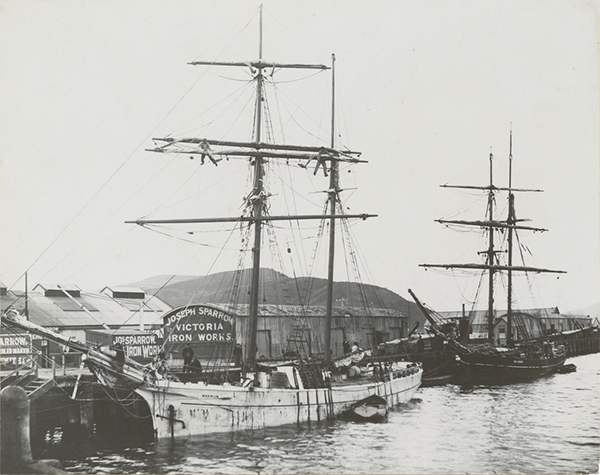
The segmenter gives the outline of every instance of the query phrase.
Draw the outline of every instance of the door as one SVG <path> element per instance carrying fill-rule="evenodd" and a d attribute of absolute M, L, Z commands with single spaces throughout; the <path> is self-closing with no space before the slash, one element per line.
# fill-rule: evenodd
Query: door
<path fill-rule="evenodd" d="M 333 350 L 333 357 L 337 357 L 343 355 L 343 342 L 345 337 L 344 334 L 344 329 L 332 329 L 331 334 L 331 350 Z"/>
<path fill-rule="evenodd" d="M 257 360 L 264 359 L 268 359 L 272 358 L 271 337 L 271 330 L 257 330 Z"/>

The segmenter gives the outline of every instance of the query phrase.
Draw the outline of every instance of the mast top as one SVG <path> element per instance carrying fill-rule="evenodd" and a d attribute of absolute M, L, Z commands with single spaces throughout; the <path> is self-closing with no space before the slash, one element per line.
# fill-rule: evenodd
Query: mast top
<path fill-rule="evenodd" d="M 263 61 L 262 60 L 262 56 L 263 42 L 262 43 L 263 35 L 263 5 L 261 4 L 259 8 L 260 12 L 259 33 L 259 60 Z"/>
<path fill-rule="evenodd" d="M 259 57 L 258 61 L 236 62 L 203 61 L 192 61 L 187 64 L 194 65 L 222 66 L 247 67 L 258 69 L 260 70 L 268 68 L 291 69 L 312 69 L 327 70 L 332 68 L 322 64 L 287 63 L 280 63 L 263 61 L 263 4 L 260 5 L 259 34 L 259 49 L 258 53 Z"/>

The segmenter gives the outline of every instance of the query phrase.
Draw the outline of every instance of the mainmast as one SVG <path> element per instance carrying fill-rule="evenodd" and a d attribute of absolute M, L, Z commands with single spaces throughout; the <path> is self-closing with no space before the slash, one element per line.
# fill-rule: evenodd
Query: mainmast
<path fill-rule="evenodd" d="M 494 308 L 494 269 L 493 267 L 495 259 L 494 238 L 494 228 L 492 224 L 490 224 L 488 228 L 488 239 L 487 262 L 489 267 L 488 272 L 489 281 L 488 282 L 488 341 L 492 344 L 494 344 L 493 332 Z M 487 203 L 489 223 L 493 222 L 493 210 L 495 199 L 494 200 L 495 194 L 493 182 L 493 155 L 490 151 L 489 159 L 490 165 L 490 181 L 488 193 L 488 205 Z"/>
<path fill-rule="evenodd" d="M 512 128 L 510 132 L 509 155 L 509 172 L 508 211 L 507 224 L 512 225 L 516 224 L 516 219 L 514 207 L 514 195 L 512 191 Z M 507 346 L 511 346 L 513 341 L 512 336 L 512 269 L 507 270 L 507 281 L 507 327 L 506 334 Z M 508 263 L 509 269 L 512 265 L 513 257 L 513 230 L 510 226 L 508 229 Z"/>
<path fill-rule="evenodd" d="M 332 324 L 334 275 L 335 239 L 335 230 L 336 208 L 339 190 L 339 163 L 334 160 L 330 160 L 330 183 L 328 192 L 329 196 L 330 225 L 329 234 L 329 251 L 328 274 L 327 299 L 324 345 L 325 356 L 325 362 L 327 366 L 331 361 L 331 328 Z M 331 149 L 335 148 L 335 55 L 332 53 L 332 99 L 331 122 Z"/>

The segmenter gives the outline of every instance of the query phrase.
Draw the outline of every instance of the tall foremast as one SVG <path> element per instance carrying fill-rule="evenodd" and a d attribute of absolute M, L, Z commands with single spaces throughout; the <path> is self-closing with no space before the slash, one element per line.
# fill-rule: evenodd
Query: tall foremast
<path fill-rule="evenodd" d="M 252 195 L 255 199 L 253 205 L 252 215 L 257 218 L 254 225 L 254 242 L 252 250 L 253 261 L 251 285 L 251 292 L 249 318 L 249 334 L 252 335 L 247 344 L 247 352 L 246 361 L 248 366 L 252 371 L 256 361 L 257 341 L 258 310 L 259 294 L 260 272 L 260 262 L 262 231 L 262 222 L 261 220 L 264 202 L 263 191 L 263 178 L 264 174 L 263 165 L 263 158 L 261 154 L 254 156 L 254 171 L 253 190 Z M 263 101 L 263 82 L 262 67 L 258 67 L 256 77 L 256 94 L 255 117 L 254 132 L 255 130 L 254 143 L 261 143 L 261 133 Z M 262 4 L 260 10 L 259 49 L 259 63 L 262 63 Z"/>

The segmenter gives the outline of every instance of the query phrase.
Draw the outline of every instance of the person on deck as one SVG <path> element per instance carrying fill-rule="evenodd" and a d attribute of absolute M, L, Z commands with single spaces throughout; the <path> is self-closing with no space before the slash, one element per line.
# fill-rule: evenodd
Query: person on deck
<path fill-rule="evenodd" d="M 241 367 L 242 361 L 242 345 L 239 343 L 237 343 L 233 351 L 234 360 L 234 364 L 236 368 Z"/>
<path fill-rule="evenodd" d="M 191 373 L 196 374 L 198 375 L 202 373 L 202 366 L 199 360 L 194 356 L 190 364 L 190 365 L 189 369 Z"/>
<path fill-rule="evenodd" d="M 182 354 L 184 362 L 183 367 L 183 371 L 184 373 L 192 371 L 191 370 L 190 365 L 194 356 L 194 352 L 192 348 L 190 347 L 189 343 L 186 343 L 185 347 Z"/>
<path fill-rule="evenodd" d="M 550 344 L 549 341 L 545 341 L 543 345 L 544 352 L 544 356 L 548 358 L 550 358 L 552 355 L 552 349 Z"/>
<path fill-rule="evenodd" d="M 349 343 L 347 339 L 344 339 L 343 344 L 343 353 L 346 354 L 350 353 L 351 348 Z"/>
<path fill-rule="evenodd" d="M 352 346 L 351 350 L 353 353 L 359 351 L 360 349 L 357 342 L 354 342 L 353 346 Z"/>

